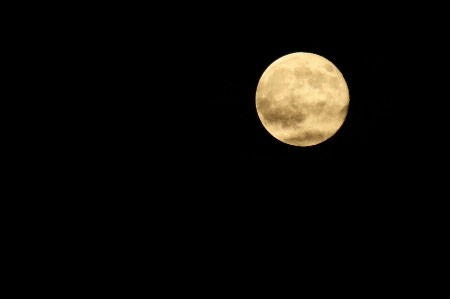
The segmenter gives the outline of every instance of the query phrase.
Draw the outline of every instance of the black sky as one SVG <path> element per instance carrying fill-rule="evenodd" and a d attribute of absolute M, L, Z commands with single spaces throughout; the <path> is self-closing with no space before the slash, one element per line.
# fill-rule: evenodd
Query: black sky
<path fill-rule="evenodd" d="M 396 90 L 398 82 L 398 48 L 388 42 L 395 37 L 367 31 L 360 33 L 359 29 L 340 26 L 336 23 L 316 27 L 301 23 L 293 27 L 292 22 L 272 27 L 261 20 L 250 25 L 241 23 L 217 24 L 217 29 L 209 31 L 206 24 L 192 29 L 192 36 L 187 35 L 188 44 L 194 48 L 187 51 L 189 62 L 182 72 L 182 78 L 188 78 L 190 94 L 186 98 L 190 121 L 183 126 L 188 136 L 189 149 L 179 149 L 196 158 L 198 165 L 233 165 L 238 173 L 241 169 L 251 171 L 254 167 L 264 169 L 269 177 L 271 171 L 295 176 L 315 172 L 342 174 L 356 170 L 363 164 L 367 166 L 387 163 L 386 159 L 392 160 L 402 142 L 396 122 L 403 99 L 398 97 Z M 350 107 L 346 121 L 336 135 L 320 145 L 304 148 L 287 145 L 273 138 L 260 123 L 255 106 L 255 93 L 258 82 L 265 69 L 276 59 L 293 52 L 308 52 L 318 54 L 332 61 L 344 75 L 350 91 Z M 221 173 L 212 166 L 209 171 Z M 195 32 L 203 28 L 203 33 Z"/>
<path fill-rule="evenodd" d="M 165 24 L 148 22 L 148 16 L 133 19 L 132 31 L 125 32 L 125 39 L 129 41 L 130 66 L 136 70 L 131 87 L 131 108 L 121 114 L 134 131 L 124 131 L 129 149 L 132 176 L 137 178 L 133 185 L 142 187 L 156 175 L 169 192 L 191 194 L 203 198 L 226 197 L 236 201 L 243 197 L 248 199 L 239 202 L 249 207 L 259 198 L 267 197 L 267 203 L 284 202 L 288 205 L 323 200 L 336 203 L 342 194 L 352 205 L 364 197 L 368 205 L 400 195 L 418 170 L 428 164 L 429 150 L 426 140 L 431 131 L 420 123 L 429 124 L 430 118 L 420 104 L 431 97 L 429 83 L 434 80 L 435 58 L 442 42 L 437 24 L 429 23 L 433 13 L 382 8 L 363 8 L 359 10 L 325 11 L 294 8 L 285 14 L 267 7 L 260 11 L 223 8 L 215 8 L 209 13 L 186 13 L 181 17 L 168 15 Z M 337 134 L 320 145 L 304 148 L 287 145 L 272 137 L 261 124 L 255 109 L 255 94 L 258 81 L 266 68 L 276 59 L 294 52 L 311 52 L 325 57 L 340 69 L 349 87 L 350 105 L 346 120 Z M 396 205 L 403 206 L 403 198 Z"/>
<path fill-rule="evenodd" d="M 266 257 L 260 254 L 277 247 L 281 254 L 266 253 L 276 259 L 291 247 L 302 260 L 311 259 L 302 249 L 322 250 L 320 259 L 329 255 L 339 247 L 350 256 L 360 252 L 364 260 L 380 262 L 379 251 L 391 253 L 394 247 L 408 238 L 415 240 L 418 233 L 429 236 L 449 218 L 438 217 L 446 198 L 433 191 L 446 184 L 444 161 L 439 154 L 448 148 L 438 143 L 446 140 L 447 74 L 448 64 L 443 46 L 447 38 L 443 31 L 445 18 L 437 15 L 438 7 L 427 11 L 418 6 L 412 11 L 406 4 L 395 12 L 392 7 L 370 4 L 337 9 L 307 8 L 300 1 L 292 6 L 275 3 L 246 10 L 242 7 L 174 5 L 170 9 L 138 8 L 107 15 L 112 21 L 104 21 L 94 30 L 89 27 L 91 40 L 79 50 L 91 59 L 76 82 L 98 86 L 96 93 L 88 92 L 79 96 L 88 103 L 84 107 L 98 124 L 88 128 L 90 139 L 80 144 L 72 143 L 77 152 L 69 158 L 81 162 L 81 173 L 74 181 L 96 186 L 97 193 L 87 192 L 79 196 L 89 204 L 85 208 L 102 224 L 96 238 L 109 230 L 113 240 L 119 232 L 134 240 L 150 241 L 152 249 L 157 247 L 170 254 L 169 260 L 182 259 L 197 263 L 195 255 L 228 262 L 234 251 L 238 260 L 250 260 L 264 268 Z M 342 73 L 349 87 L 350 103 L 347 118 L 337 134 L 319 145 L 304 148 L 287 145 L 272 137 L 261 124 L 255 106 L 255 94 L 258 82 L 265 69 L 276 59 L 293 52 L 308 52 L 320 55 L 331 61 Z M 332 259 L 347 262 L 339 254 Z M 394 260 L 408 250 L 399 251 Z M 83 126 L 84 118 L 74 123 Z"/>

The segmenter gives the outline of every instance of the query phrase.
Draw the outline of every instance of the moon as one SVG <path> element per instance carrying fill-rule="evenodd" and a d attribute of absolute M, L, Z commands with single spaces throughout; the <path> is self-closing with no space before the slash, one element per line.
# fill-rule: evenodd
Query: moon
<path fill-rule="evenodd" d="M 273 62 L 264 72 L 259 81 L 256 92 L 256 109 L 260 120 L 267 131 L 275 138 L 289 145 L 305 147 L 316 145 L 325 141 L 334 135 L 341 127 L 347 116 L 349 104 L 349 92 L 347 84 L 342 74 L 336 66 L 324 57 L 311 53 L 298 52 L 286 55 Z"/>

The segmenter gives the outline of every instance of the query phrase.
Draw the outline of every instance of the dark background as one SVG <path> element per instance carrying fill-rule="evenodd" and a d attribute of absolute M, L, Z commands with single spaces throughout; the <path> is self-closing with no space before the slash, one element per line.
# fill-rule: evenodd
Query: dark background
<path fill-rule="evenodd" d="M 284 6 L 257 7 L 253 8 L 215 6 L 207 9 L 190 5 L 167 10 L 134 8 L 117 14 L 101 13 L 111 21 L 103 21 L 89 32 L 90 43 L 101 47 L 82 48 L 83 52 L 95 58 L 94 68 L 89 75 L 95 78 L 90 84 L 102 87 L 93 96 L 99 98 L 102 105 L 93 110 L 99 124 L 93 132 L 93 143 L 102 145 L 101 150 L 84 148 L 99 161 L 90 174 L 107 183 L 105 189 L 117 195 L 134 198 L 131 214 L 151 210 L 156 211 L 159 205 L 170 207 L 165 211 L 191 219 L 189 215 L 222 219 L 228 216 L 251 222 L 254 217 L 296 220 L 295 212 L 328 213 L 332 215 L 351 215 L 361 220 L 381 214 L 390 219 L 405 211 L 418 210 L 427 205 L 440 180 L 430 180 L 436 173 L 432 168 L 441 163 L 434 158 L 443 149 L 436 145 L 444 139 L 435 138 L 445 119 L 437 116 L 442 109 L 444 100 L 440 72 L 445 69 L 445 39 L 442 31 L 444 18 L 437 15 L 440 7 L 408 7 L 396 10 L 391 7 L 365 7 L 312 9 L 295 5 L 290 9 Z M 325 57 L 340 69 L 349 87 L 350 105 L 346 120 L 336 135 L 319 145 L 304 148 L 287 145 L 272 137 L 263 127 L 256 113 L 255 94 L 258 81 L 266 68 L 277 59 L 292 52 L 311 52 Z M 110 80 L 102 80 L 104 72 Z"/>
<path fill-rule="evenodd" d="M 118 113 L 113 118 L 117 128 L 113 135 L 118 154 L 107 162 L 109 173 L 119 174 L 107 189 L 122 198 L 114 204 L 114 223 L 133 223 L 137 231 L 151 226 L 153 235 L 160 233 L 168 245 L 168 252 L 187 252 L 207 256 L 230 251 L 262 268 L 260 252 L 290 249 L 318 253 L 324 261 L 331 253 L 365 261 L 370 268 L 395 260 L 409 260 L 409 249 L 422 246 L 416 243 L 420 235 L 425 243 L 439 239 L 439 227 L 445 227 L 442 207 L 445 203 L 438 191 L 444 182 L 437 171 L 443 161 L 440 156 L 444 118 L 437 116 L 445 105 L 441 72 L 445 67 L 444 35 L 441 28 L 445 19 L 436 15 L 439 9 L 378 7 L 374 6 L 324 9 L 272 4 L 246 10 L 242 7 L 176 8 L 154 14 L 166 16 L 147 23 L 151 16 L 133 17 L 118 49 L 128 49 L 122 54 L 127 71 L 120 76 L 130 80 L 123 93 L 116 93 Z M 262 73 L 276 59 L 293 52 L 311 52 L 325 57 L 340 69 L 349 87 L 350 105 L 346 120 L 337 134 L 321 144 L 305 148 L 290 146 L 275 139 L 262 126 L 255 109 L 255 92 Z M 116 90 L 121 81 L 110 88 Z"/>
<path fill-rule="evenodd" d="M 370 3 L 331 7 L 324 1 L 314 8 L 301 1 L 289 5 L 278 2 L 234 5 L 166 3 L 168 7 L 114 3 L 58 7 L 34 3 L 43 13 L 24 3 L 6 29 L 15 39 L 4 44 L 18 55 L 3 57 L 15 67 L 7 76 L 15 82 L 13 102 L 18 105 L 17 117 L 6 107 L 3 112 L 11 118 L 4 130 L 13 132 L 12 127 L 25 127 L 4 145 L 17 147 L 17 157 L 5 155 L 5 162 L 12 162 L 16 175 L 6 172 L 6 177 L 14 180 L 12 203 L 19 206 L 17 216 L 8 209 L 14 221 L 6 221 L 8 232 L 22 225 L 25 232 L 15 233 L 18 247 L 35 260 L 54 260 L 59 269 L 69 269 L 98 285 L 105 272 L 114 277 L 138 275 L 133 282 L 166 286 L 165 291 L 186 291 L 211 287 L 220 292 L 243 286 L 266 292 L 278 277 L 286 285 L 305 286 L 303 275 L 316 283 L 325 276 L 344 278 L 351 291 L 356 284 L 371 293 L 384 286 L 401 285 L 405 289 L 414 289 L 404 272 L 415 277 L 443 272 L 429 267 L 443 268 L 438 251 L 445 251 L 444 241 L 448 233 L 447 185 L 448 53 L 444 46 L 448 39 L 446 10 L 432 3 L 418 5 L 404 4 L 397 8 Z M 262 73 L 277 58 L 295 52 L 312 52 L 328 59 L 340 69 L 349 87 L 350 103 L 347 119 L 337 134 L 320 145 L 304 148 L 287 145 L 275 139 L 263 128 L 255 109 L 255 92 Z M 275 295 L 287 288 L 275 287 Z M 17 35 L 11 28 L 23 27 Z M 400 285 L 401 278 L 410 284 Z"/>
<path fill-rule="evenodd" d="M 333 203 L 344 193 L 358 201 L 375 195 L 383 198 L 396 196 L 408 179 L 399 180 L 424 164 L 425 158 L 419 156 L 427 145 L 422 136 L 429 133 L 420 122 L 428 124 L 428 117 L 422 108 L 422 100 L 431 96 L 426 87 L 429 80 L 434 80 L 431 59 L 439 47 L 430 30 L 429 18 L 426 22 L 413 12 L 403 13 L 389 9 L 370 11 L 366 8 L 357 13 L 350 10 L 294 10 L 285 13 L 269 8 L 254 11 L 228 8 L 215 8 L 209 13 L 190 13 L 181 18 L 169 17 L 163 26 L 134 25 L 137 31 L 127 31 L 127 38 L 139 54 L 133 63 L 138 75 L 132 89 L 140 86 L 133 109 L 128 112 L 140 137 L 129 138 L 139 152 L 136 175 L 156 167 L 164 173 L 164 180 L 175 180 L 193 192 L 212 198 L 224 192 L 230 197 L 256 198 L 263 195 L 291 202 L 310 202 L 320 198 L 333 198 Z M 310 52 L 323 56 L 335 64 L 343 74 L 350 90 L 350 103 L 348 115 L 342 127 L 332 138 L 321 144 L 305 148 L 291 146 L 278 141 L 267 132 L 259 121 L 255 106 L 255 94 L 258 81 L 265 69 L 276 59 L 293 52 Z"/>
<path fill-rule="evenodd" d="M 45 109 L 57 119 L 37 113 L 38 123 L 48 122 L 46 130 L 33 126 L 38 140 L 24 150 L 41 164 L 26 175 L 46 180 L 39 190 L 49 187 L 58 200 L 49 202 L 43 208 L 62 219 L 49 225 L 58 228 L 68 219 L 82 242 L 85 253 L 115 268 L 114 250 L 119 250 L 118 256 L 139 259 L 133 264 L 141 266 L 144 256 L 162 263 L 167 274 L 191 278 L 195 269 L 207 274 L 223 269 L 246 283 L 254 270 L 265 275 L 270 267 L 308 261 L 320 272 L 324 268 L 315 264 L 329 262 L 338 278 L 345 269 L 357 274 L 366 271 L 392 272 L 394 261 L 397 268 L 412 269 L 417 255 L 411 248 L 444 248 L 438 242 L 445 239 L 438 228 L 448 228 L 445 205 L 446 168 L 444 163 L 446 151 L 447 52 L 443 47 L 446 41 L 444 9 L 432 5 L 392 7 L 373 4 L 331 7 L 324 2 L 314 9 L 300 2 L 289 6 L 279 3 L 251 7 L 214 5 L 170 4 L 165 8 L 158 6 L 124 7 L 110 3 L 97 9 L 83 7 L 70 21 L 62 10 L 57 17 L 71 24 L 68 28 L 46 17 L 48 28 L 31 27 L 35 37 L 23 50 L 37 66 L 27 76 L 43 79 L 32 92 L 34 105 Z M 311 52 L 325 57 L 340 69 L 349 87 L 350 103 L 347 119 L 337 134 L 321 144 L 305 148 L 290 146 L 275 139 L 262 126 L 255 109 L 255 92 L 262 73 L 276 59 L 294 52 Z M 39 100 L 38 96 L 55 98 L 56 102 Z M 60 235 L 72 237 L 66 229 Z M 46 171 L 52 174 L 47 178 L 41 174 Z M 42 201 L 31 199 L 42 208 Z M 349 269 L 348 260 L 357 264 Z M 208 266 L 201 269 L 200 260 Z"/>
<path fill-rule="evenodd" d="M 141 190 L 150 184 L 167 187 L 168 194 L 191 194 L 195 197 L 245 199 L 239 203 L 252 206 L 255 199 L 264 196 L 272 203 L 285 201 L 293 205 L 324 200 L 333 204 L 347 200 L 349 205 L 362 202 L 373 203 L 396 197 L 398 206 L 402 206 L 406 193 L 413 193 L 410 180 L 425 176 L 432 155 L 430 145 L 437 142 L 432 124 L 443 119 L 431 116 L 439 112 L 441 92 L 439 71 L 445 68 L 443 59 L 435 60 L 443 53 L 442 18 L 437 16 L 438 7 L 410 7 L 403 9 L 379 7 L 312 9 L 293 6 L 292 10 L 276 6 L 251 9 L 224 7 L 198 8 L 177 6 L 175 11 L 159 11 L 164 17 L 162 22 L 144 12 L 138 12 L 116 19 L 113 28 L 105 23 L 95 40 L 111 39 L 115 55 L 106 62 L 107 70 L 125 81 L 108 83 L 114 99 L 104 109 L 117 109 L 117 114 L 109 114 L 115 127 L 114 133 L 121 137 L 115 147 L 128 154 L 120 154 L 120 168 L 124 165 L 133 178 L 133 184 Z M 304 148 L 287 145 L 272 137 L 263 127 L 256 113 L 255 94 L 258 81 L 265 69 L 276 59 L 293 52 L 310 52 L 323 56 L 335 64 L 343 74 L 350 90 L 350 105 L 346 120 L 336 135 L 319 145 Z M 104 130 L 109 131 L 109 124 L 104 122 Z M 111 32 L 107 39 L 103 32 Z"/>

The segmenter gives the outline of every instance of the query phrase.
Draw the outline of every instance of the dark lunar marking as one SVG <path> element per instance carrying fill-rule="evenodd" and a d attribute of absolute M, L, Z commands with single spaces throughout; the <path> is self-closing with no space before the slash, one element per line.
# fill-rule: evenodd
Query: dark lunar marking
<path fill-rule="evenodd" d="M 293 124 L 290 122 L 286 120 L 283 120 L 281 123 L 281 127 L 284 129 L 291 127 Z"/>
<path fill-rule="evenodd" d="M 264 117 L 269 123 L 278 122 L 279 122 L 285 119 L 285 115 L 283 115 L 281 110 L 279 109 L 272 109 L 274 110 L 261 111 Z"/>
<path fill-rule="evenodd" d="M 327 71 L 332 72 L 333 72 L 333 67 L 329 64 L 327 64 L 324 66 Z"/>
<path fill-rule="evenodd" d="M 349 105 L 348 104 L 346 105 L 339 111 L 339 115 L 341 116 L 345 116 L 347 114 Z"/>
<path fill-rule="evenodd" d="M 324 139 L 325 139 L 325 134 L 320 132 L 306 132 L 303 137 L 304 138 L 309 141 L 320 141 Z"/>
<path fill-rule="evenodd" d="M 262 112 L 267 110 L 270 106 L 270 101 L 266 98 L 262 97 L 258 99 L 257 104 L 257 108 Z"/>
<path fill-rule="evenodd" d="M 290 120 L 298 124 L 299 123 L 303 122 L 307 117 L 307 114 L 305 114 L 301 112 L 296 112 L 290 116 Z"/>
<path fill-rule="evenodd" d="M 338 89 L 339 87 L 339 79 L 335 77 L 331 77 L 329 80 L 329 83 L 333 88 Z"/>
<path fill-rule="evenodd" d="M 305 113 L 284 107 L 285 108 L 280 108 L 268 109 L 261 112 L 264 118 L 270 123 L 277 124 L 281 124 L 285 128 L 289 126 L 303 122 L 307 116 Z"/>
<path fill-rule="evenodd" d="M 299 144 L 307 142 L 319 142 L 324 140 L 326 136 L 325 134 L 318 132 L 306 132 L 302 134 L 294 137 L 288 138 L 285 141 L 288 143 L 295 144 Z"/>
<path fill-rule="evenodd" d="M 326 83 L 326 76 L 319 73 L 314 73 L 308 81 L 309 84 L 314 88 L 320 88 L 325 81 Z"/>
<path fill-rule="evenodd" d="M 312 71 L 308 68 L 304 66 L 302 67 L 296 67 L 294 70 L 294 74 L 297 79 L 307 79 L 312 75 Z"/>
<path fill-rule="evenodd" d="M 287 101 L 292 109 L 296 111 L 298 110 L 298 105 L 301 100 L 301 97 L 299 96 L 294 96 L 291 94 L 285 98 L 285 101 Z"/>
<path fill-rule="evenodd" d="M 324 101 L 320 102 L 319 102 L 311 107 L 310 110 L 311 113 L 315 115 L 319 115 L 322 114 L 326 105 L 326 102 Z"/>

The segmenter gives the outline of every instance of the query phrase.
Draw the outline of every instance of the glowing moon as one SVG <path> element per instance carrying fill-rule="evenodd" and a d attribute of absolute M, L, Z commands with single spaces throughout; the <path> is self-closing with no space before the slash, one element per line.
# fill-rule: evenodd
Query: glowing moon
<path fill-rule="evenodd" d="M 312 146 L 323 142 L 333 136 L 341 127 L 347 115 L 349 103 L 349 91 L 344 77 L 334 64 L 323 57 L 315 54 L 299 52 L 284 56 L 273 62 L 264 72 L 258 84 L 256 94 L 256 107 L 258 115 L 263 125 L 270 134 L 284 143 L 296 146 Z"/>

